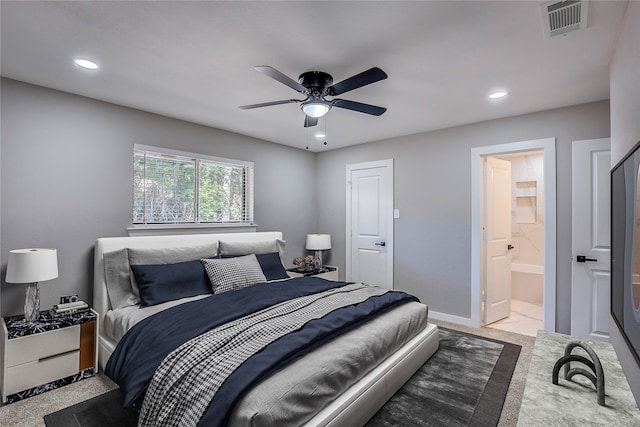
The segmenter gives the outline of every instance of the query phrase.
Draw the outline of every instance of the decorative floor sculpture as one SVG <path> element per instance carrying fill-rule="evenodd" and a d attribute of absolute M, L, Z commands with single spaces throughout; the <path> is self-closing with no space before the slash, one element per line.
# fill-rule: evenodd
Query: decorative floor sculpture
<path fill-rule="evenodd" d="M 600 406 L 605 406 L 605 383 L 604 372 L 600 360 L 594 350 L 586 343 L 582 341 L 570 341 L 565 348 L 564 355 L 558 359 L 553 368 L 552 381 L 554 385 L 558 385 L 559 370 L 564 366 L 564 377 L 568 382 L 576 375 L 582 375 L 589 379 L 596 387 L 597 397 L 597 401 Z M 583 356 L 571 353 L 575 347 L 579 347 L 585 350 L 591 358 L 591 360 Z M 590 368 L 592 373 L 582 368 L 571 368 L 571 361 L 580 362 Z"/>
<path fill-rule="evenodd" d="M 640 412 L 613 346 L 609 343 L 581 338 L 564 334 L 539 330 L 536 338 L 527 379 L 517 423 L 517 427 L 564 426 L 633 426 L 640 427 Z M 574 341 L 584 341 L 596 352 L 605 373 L 604 380 L 606 387 L 606 405 L 599 405 L 595 403 L 596 394 L 591 380 L 579 375 L 574 376 L 571 381 L 560 380 L 559 386 L 551 383 L 551 376 L 556 362 L 563 356 L 566 345 Z M 575 353 L 591 359 L 584 350 L 575 348 L 568 354 Z M 582 367 L 590 372 L 590 368 L 574 361 L 570 367 Z M 555 373 L 565 377 L 559 368 Z"/>

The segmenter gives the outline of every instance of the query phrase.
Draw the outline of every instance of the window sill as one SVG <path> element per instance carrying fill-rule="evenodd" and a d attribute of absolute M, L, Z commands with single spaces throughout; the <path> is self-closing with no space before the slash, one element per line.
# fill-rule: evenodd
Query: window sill
<path fill-rule="evenodd" d="M 136 224 L 127 228 L 128 236 L 155 235 L 195 234 L 220 233 L 255 232 L 258 226 L 257 224 L 145 224 Z"/>

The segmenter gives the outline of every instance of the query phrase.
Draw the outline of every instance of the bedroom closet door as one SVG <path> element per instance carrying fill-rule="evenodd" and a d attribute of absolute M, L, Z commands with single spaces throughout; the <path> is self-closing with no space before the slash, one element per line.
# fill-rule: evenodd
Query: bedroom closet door
<path fill-rule="evenodd" d="M 572 142 L 572 251 L 573 252 L 571 298 L 571 335 L 594 340 L 608 341 L 609 335 L 610 301 L 610 258 L 611 242 L 610 225 L 611 221 L 610 210 L 610 171 L 611 167 L 610 138 Z"/>
<path fill-rule="evenodd" d="M 387 160 L 347 165 L 347 217 L 346 280 L 393 289 L 393 160 Z"/>

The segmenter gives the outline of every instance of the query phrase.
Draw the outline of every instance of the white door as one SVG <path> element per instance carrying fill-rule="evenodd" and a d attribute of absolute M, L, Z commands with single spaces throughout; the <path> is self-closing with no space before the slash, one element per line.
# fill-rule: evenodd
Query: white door
<path fill-rule="evenodd" d="M 485 270 L 485 323 L 488 324 L 509 316 L 511 311 L 511 258 L 510 254 L 511 244 L 511 162 L 491 157 L 486 157 L 485 190 Z"/>
<path fill-rule="evenodd" d="M 347 165 L 347 217 L 346 280 L 389 288 L 393 289 L 393 160 L 388 160 Z"/>
<path fill-rule="evenodd" d="M 573 260 L 572 265 L 571 334 L 575 336 L 608 342 L 609 332 L 610 286 L 610 138 L 596 140 L 574 141 L 572 145 L 572 245 Z"/>

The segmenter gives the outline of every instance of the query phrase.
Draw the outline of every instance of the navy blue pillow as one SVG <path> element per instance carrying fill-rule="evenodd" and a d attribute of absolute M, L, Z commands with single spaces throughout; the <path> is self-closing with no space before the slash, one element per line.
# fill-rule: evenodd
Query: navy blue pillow
<path fill-rule="evenodd" d="M 169 264 L 145 265 L 132 265 L 131 267 L 139 290 L 141 306 L 146 307 L 177 299 L 209 293 L 212 292 L 211 284 L 200 259 L 192 261 Z"/>
<path fill-rule="evenodd" d="M 278 252 L 271 253 L 261 254 L 256 254 L 256 257 L 263 271 L 263 273 L 268 281 L 289 278 L 289 277 L 281 261 L 280 256 Z"/>
<path fill-rule="evenodd" d="M 274 253 L 255 254 L 265 277 L 267 281 L 283 279 L 289 278 L 289 277 L 282 263 L 278 252 L 272 252 Z M 233 258 L 240 255 L 221 255 L 220 258 Z"/>

